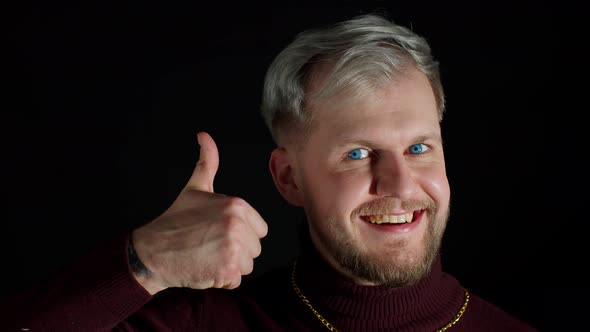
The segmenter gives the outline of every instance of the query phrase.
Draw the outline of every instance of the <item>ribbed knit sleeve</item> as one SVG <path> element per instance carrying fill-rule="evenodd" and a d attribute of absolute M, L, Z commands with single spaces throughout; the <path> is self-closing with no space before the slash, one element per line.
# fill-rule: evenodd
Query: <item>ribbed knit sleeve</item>
<path fill-rule="evenodd" d="M 118 236 L 109 243 L 94 250 L 39 286 L 14 294 L 0 302 L 3 320 L 0 329 L 7 331 L 57 331 L 61 332 L 72 331 L 108 331 L 137 311 L 153 297 L 141 287 L 132 275 L 127 260 L 127 248 L 129 233 L 125 233 Z"/>

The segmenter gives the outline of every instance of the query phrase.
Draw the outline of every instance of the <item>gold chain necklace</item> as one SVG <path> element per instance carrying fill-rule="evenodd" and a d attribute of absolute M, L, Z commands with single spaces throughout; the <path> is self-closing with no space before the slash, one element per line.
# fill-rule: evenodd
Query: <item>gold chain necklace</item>
<path fill-rule="evenodd" d="M 296 268 L 296 260 L 293 265 L 291 277 L 292 285 L 295 292 L 303 302 L 323 324 L 328 330 L 336 332 L 338 330 L 332 325 L 315 309 L 313 307 L 310 302 L 305 296 L 301 290 L 298 286 L 296 282 L 295 274 Z M 464 288 L 465 295 L 465 299 L 463 304 L 456 316 L 448 323 L 444 326 L 435 331 L 437 332 L 441 332 L 445 331 L 452 326 L 458 322 L 461 318 L 467 307 L 470 298 L 470 294 L 468 290 Z"/>

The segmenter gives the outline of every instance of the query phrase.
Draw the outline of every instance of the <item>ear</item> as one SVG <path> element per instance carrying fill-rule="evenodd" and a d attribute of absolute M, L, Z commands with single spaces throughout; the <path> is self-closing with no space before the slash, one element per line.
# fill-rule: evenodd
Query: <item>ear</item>
<path fill-rule="evenodd" d="M 303 195 L 295 180 L 294 167 L 292 160 L 292 155 L 283 147 L 277 147 L 271 154 L 269 162 L 269 166 L 272 177 L 276 187 L 285 200 L 290 204 L 296 206 L 303 206 Z"/>

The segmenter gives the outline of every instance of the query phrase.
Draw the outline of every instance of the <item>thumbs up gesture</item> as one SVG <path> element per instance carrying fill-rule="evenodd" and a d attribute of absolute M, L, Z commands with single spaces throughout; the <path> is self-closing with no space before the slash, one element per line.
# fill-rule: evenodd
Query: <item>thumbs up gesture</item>
<path fill-rule="evenodd" d="M 213 188 L 214 180 L 219 164 L 219 158 L 216 144 L 209 134 L 200 131 L 197 135 L 200 147 L 200 158 L 190 179 L 177 198 L 165 212 L 154 220 L 132 232 L 132 239 L 137 255 L 145 266 L 152 272 L 147 275 L 134 273 L 138 282 L 149 292 L 153 294 L 170 287 L 187 287 L 195 289 L 220 288 L 232 289 L 240 285 L 242 276 L 252 272 L 254 259 L 261 254 L 260 238 L 266 236 L 267 225 L 257 211 L 243 199 L 215 193 Z"/>

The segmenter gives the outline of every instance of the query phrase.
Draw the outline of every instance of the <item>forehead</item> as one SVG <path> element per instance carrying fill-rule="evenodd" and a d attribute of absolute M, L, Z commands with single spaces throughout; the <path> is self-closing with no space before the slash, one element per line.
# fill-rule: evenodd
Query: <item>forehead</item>
<path fill-rule="evenodd" d="M 360 136 L 372 136 L 377 132 L 384 132 L 390 135 L 405 133 L 419 135 L 431 134 L 440 130 L 436 100 L 428 78 L 417 69 L 411 68 L 395 81 L 382 84 L 378 88 L 357 96 L 352 96 L 345 91 L 327 98 L 313 100 L 309 105 L 308 111 L 313 113 L 311 136 L 345 138 Z"/>

